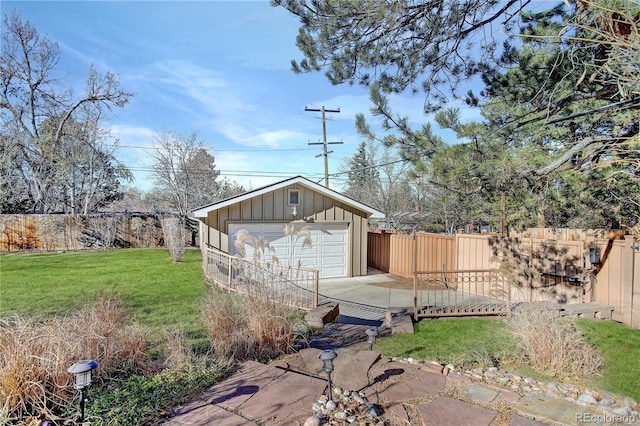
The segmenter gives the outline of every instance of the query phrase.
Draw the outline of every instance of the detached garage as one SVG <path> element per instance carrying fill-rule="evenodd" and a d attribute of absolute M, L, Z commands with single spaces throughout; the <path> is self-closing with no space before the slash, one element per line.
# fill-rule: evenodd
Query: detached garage
<path fill-rule="evenodd" d="M 232 255 L 238 254 L 234 242 L 239 231 L 246 229 L 252 236 L 268 240 L 280 263 L 287 264 L 301 262 L 303 267 L 317 269 L 321 278 L 362 276 L 367 274 L 367 241 L 368 217 L 382 218 L 383 214 L 341 194 L 302 177 L 298 176 L 191 211 L 191 215 L 200 220 L 200 243 L 202 248 L 210 247 Z M 292 226 L 296 232 L 308 231 L 311 245 L 303 248 L 301 243 L 294 244 L 284 231 L 286 225 Z"/>

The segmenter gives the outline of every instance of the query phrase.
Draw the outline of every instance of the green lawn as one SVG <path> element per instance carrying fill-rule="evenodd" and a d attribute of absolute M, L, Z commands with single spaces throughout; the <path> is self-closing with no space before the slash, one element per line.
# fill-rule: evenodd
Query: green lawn
<path fill-rule="evenodd" d="M 507 336 L 505 319 L 479 319 L 465 318 L 422 321 L 415 325 L 413 335 L 397 334 L 379 340 L 374 349 L 388 357 L 411 357 L 415 359 L 433 360 L 442 363 L 452 363 L 457 366 L 478 363 L 486 366 L 497 362 L 501 368 L 522 374 L 536 376 L 543 380 L 558 380 L 538 374 L 527 365 L 507 364 L 501 363 L 504 354 L 510 351 L 510 341 Z M 612 321 L 588 320 L 577 320 L 577 328 L 605 359 L 605 365 L 602 377 L 595 377 L 590 380 L 591 386 L 633 398 L 640 402 L 640 331 Z"/>
<path fill-rule="evenodd" d="M 174 263 L 165 249 L 123 249 L 110 251 L 30 254 L 5 254 L 0 257 L 0 317 L 16 314 L 31 316 L 36 315 L 59 314 L 77 308 L 102 296 L 117 296 L 126 304 L 129 320 L 145 325 L 150 331 L 149 337 L 152 341 L 161 339 L 165 330 L 174 326 L 182 328 L 191 339 L 200 339 L 206 336 L 200 311 L 205 289 L 201 265 L 201 254 L 199 250 L 187 250 L 183 262 Z"/>
<path fill-rule="evenodd" d="M 576 323 L 580 331 L 585 335 L 588 342 L 598 348 L 598 351 L 605 357 L 605 365 L 603 375 L 597 382 L 602 388 L 626 395 L 640 402 L 640 330 L 635 330 L 616 322 L 606 321 L 581 320 Z"/>
<path fill-rule="evenodd" d="M 415 359 L 434 360 L 444 364 L 453 363 L 458 366 L 479 361 L 490 361 L 506 344 L 504 320 L 496 319 L 468 319 L 432 320 L 427 320 L 416 323 L 413 335 L 396 334 L 381 340 L 375 349 L 387 356 L 394 357 L 411 357 Z"/>

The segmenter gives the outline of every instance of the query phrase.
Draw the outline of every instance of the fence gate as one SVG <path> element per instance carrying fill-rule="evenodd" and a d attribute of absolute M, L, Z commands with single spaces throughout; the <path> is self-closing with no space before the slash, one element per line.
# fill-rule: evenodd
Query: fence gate
<path fill-rule="evenodd" d="M 511 294 L 510 283 L 499 270 L 490 269 L 486 270 L 421 271 L 415 272 L 414 277 L 414 315 L 416 321 L 422 318 L 466 316 L 503 315 L 509 316 L 511 309 Z"/>

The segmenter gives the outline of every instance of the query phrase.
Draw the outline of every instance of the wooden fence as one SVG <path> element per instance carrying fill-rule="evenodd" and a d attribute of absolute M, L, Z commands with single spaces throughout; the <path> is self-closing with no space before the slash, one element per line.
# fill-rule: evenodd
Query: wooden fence
<path fill-rule="evenodd" d="M 438 271 L 499 269 L 511 277 L 511 301 L 550 301 L 563 304 L 593 302 L 614 306 L 613 319 L 640 329 L 640 243 L 631 236 L 624 236 L 619 232 L 590 231 L 582 232 L 563 230 L 559 232 L 536 230 L 529 235 L 535 235 L 571 237 L 571 240 L 524 237 L 504 237 L 485 234 L 460 234 L 452 236 L 419 232 L 412 236 L 369 232 L 369 241 L 380 252 L 373 256 L 370 266 L 407 278 L 413 277 L 414 271 Z M 384 268 L 385 262 L 380 253 L 388 253 L 388 268 Z M 600 259 L 591 258 L 595 249 L 599 249 Z"/>
<path fill-rule="evenodd" d="M 90 248 L 98 248 L 111 244 L 116 247 L 153 247 L 162 246 L 164 239 L 159 219 L 155 216 L 151 215 L 124 213 L 111 213 L 76 216 L 72 215 L 0 215 L 0 251 L 17 251 L 36 250 L 40 251 L 79 250 Z"/>

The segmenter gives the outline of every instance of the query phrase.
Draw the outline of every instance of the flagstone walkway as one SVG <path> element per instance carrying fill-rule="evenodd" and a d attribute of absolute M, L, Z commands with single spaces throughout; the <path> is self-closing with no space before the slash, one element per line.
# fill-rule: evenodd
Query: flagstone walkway
<path fill-rule="evenodd" d="M 326 389 L 327 380 L 318 356 L 322 349 L 331 348 L 338 354 L 332 376 L 333 386 L 346 390 L 357 391 L 374 407 L 378 416 L 366 423 L 352 423 L 360 425 L 406 426 L 410 425 L 495 426 L 571 425 L 578 424 L 626 424 L 640 420 L 629 416 L 623 417 L 601 411 L 597 407 L 531 393 L 523 396 L 506 387 L 494 386 L 454 372 L 449 372 L 439 364 L 402 362 L 382 357 L 365 343 L 367 325 L 328 324 L 325 333 L 312 339 L 308 348 L 265 365 L 250 361 L 243 363 L 238 371 L 225 381 L 210 388 L 195 400 L 176 410 L 164 424 L 168 426 L 189 426 L 204 425 L 227 426 L 299 426 L 311 424 L 312 408 Z M 348 425 L 347 421 L 342 421 L 334 425 Z M 387 328 L 381 335 L 390 333 Z"/>

